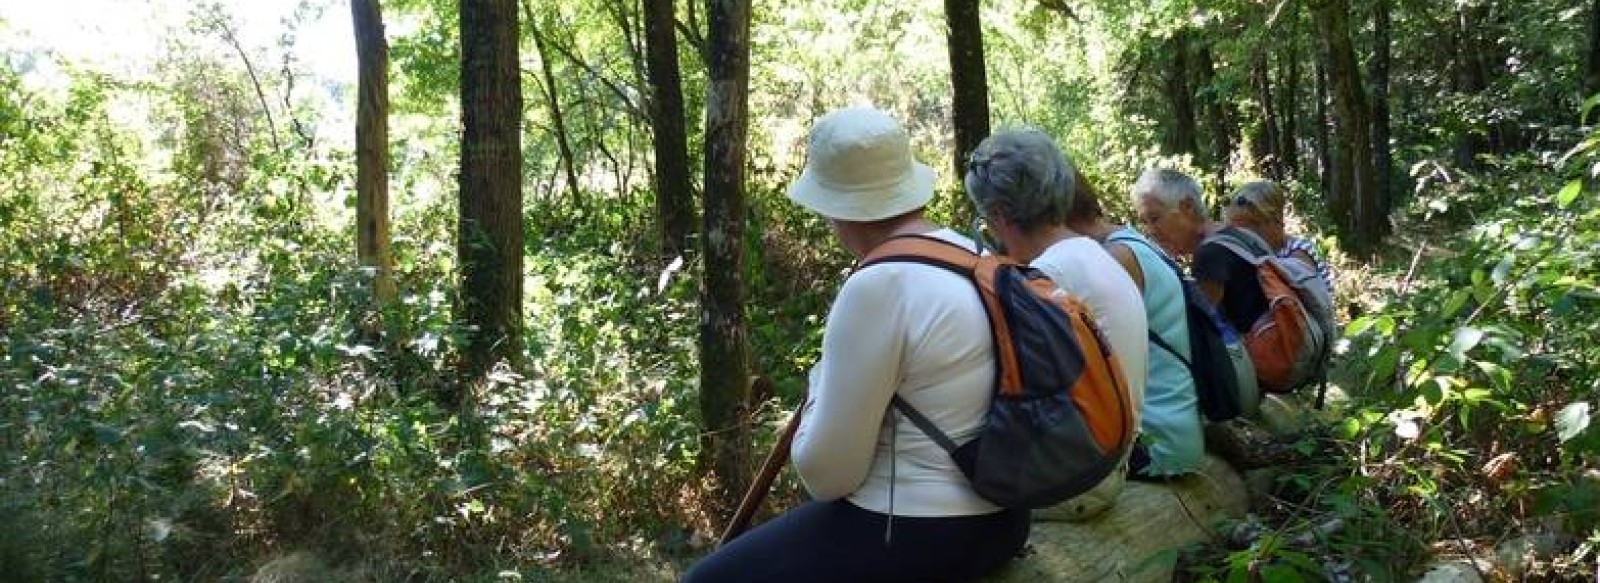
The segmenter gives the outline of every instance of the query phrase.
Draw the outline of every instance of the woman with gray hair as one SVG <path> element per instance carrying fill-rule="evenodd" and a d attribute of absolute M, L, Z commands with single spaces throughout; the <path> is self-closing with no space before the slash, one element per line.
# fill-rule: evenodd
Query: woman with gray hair
<path fill-rule="evenodd" d="M 1126 270 L 1095 240 L 1083 237 L 1066 226 L 1077 189 L 1078 175 L 1072 164 L 1047 135 L 1037 130 L 1013 130 L 997 133 L 984 140 L 971 155 L 964 181 L 968 196 L 1006 254 L 1039 269 L 1065 291 L 1083 300 L 1095 317 L 1128 381 L 1136 422 L 1140 417 L 1147 377 L 1147 321 L 1139 289 Z M 1120 485 L 1120 473 L 1110 483 L 1066 504 L 1063 518 L 1081 517 L 1109 504 Z"/>
<path fill-rule="evenodd" d="M 1140 289 L 1149 330 L 1148 372 L 1140 428 L 1142 439 L 1136 444 L 1129 461 L 1129 475 L 1131 479 L 1164 480 L 1195 471 L 1203 459 L 1204 438 L 1195 379 L 1187 364 L 1193 359 L 1182 272 L 1175 262 L 1155 244 L 1133 229 L 1113 223 L 1107 219 L 1092 185 L 1080 175 L 1073 202 L 1065 225 L 1073 231 L 1100 242 L 1128 273 Z"/>

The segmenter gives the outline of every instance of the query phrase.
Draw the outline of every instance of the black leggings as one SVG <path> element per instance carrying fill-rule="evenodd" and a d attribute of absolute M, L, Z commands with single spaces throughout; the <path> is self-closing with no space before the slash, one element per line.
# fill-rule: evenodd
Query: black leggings
<path fill-rule="evenodd" d="M 782 582 L 824 583 L 835 582 L 968 582 L 996 570 L 1021 551 L 1030 531 L 1030 513 L 1025 509 L 1012 509 L 986 515 L 924 518 L 899 516 L 893 518 L 891 542 L 885 543 L 886 515 L 862 509 L 843 499 L 831 502 L 809 502 L 748 532 L 695 564 L 681 583 Z"/>

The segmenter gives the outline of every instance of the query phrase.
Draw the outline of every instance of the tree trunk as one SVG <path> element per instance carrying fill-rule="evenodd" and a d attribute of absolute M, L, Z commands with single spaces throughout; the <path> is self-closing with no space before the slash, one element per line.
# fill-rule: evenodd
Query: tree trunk
<path fill-rule="evenodd" d="M 1393 160 L 1390 142 L 1389 76 L 1391 56 L 1391 0 L 1375 0 L 1373 6 L 1373 55 L 1369 64 L 1372 89 L 1371 127 L 1375 199 L 1378 215 L 1386 218 L 1393 206 Z"/>
<path fill-rule="evenodd" d="M 1187 33 L 1181 30 L 1174 33 L 1168 41 L 1169 51 L 1173 56 L 1171 66 L 1165 78 L 1165 86 L 1168 99 L 1172 107 L 1173 118 L 1168 135 L 1169 139 L 1168 152 L 1172 154 L 1180 154 L 1198 155 L 1199 151 L 1197 139 L 1198 127 L 1194 103 L 1194 93 L 1190 80 L 1190 59 Z"/>
<path fill-rule="evenodd" d="M 944 0 L 947 26 L 947 38 L 953 91 L 952 118 L 956 143 L 954 164 L 955 176 L 959 178 L 965 174 L 965 163 L 971 153 L 990 132 L 990 118 L 979 0 Z"/>
<path fill-rule="evenodd" d="M 1584 83 L 1585 98 L 1600 93 L 1600 0 L 1594 0 L 1592 4 L 1589 31 L 1585 82 Z"/>
<path fill-rule="evenodd" d="M 1291 15 L 1294 24 L 1291 28 L 1286 53 L 1283 58 L 1285 70 L 1280 79 L 1279 87 L 1282 98 L 1278 109 L 1282 122 L 1282 127 L 1278 133 L 1280 141 L 1278 151 L 1285 177 L 1297 176 L 1301 169 L 1298 138 L 1299 120 L 1299 94 L 1301 75 L 1299 52 L 1299 32 L 1298 7 L 1293 7 Z"/>
<path fill-rule="evenodd" d="M 745 261 L 744 250 L 746 149 L 748 118 L 750 0 L 708 0 L 708 46 L 704 180 L 702 316 L 700 326 L 700 387 L 706 451 L 710 453 L 716 486 L 717 515 L 727 519 L 736 507 L 752 468 L 750 429 L 748 423 L 750 361 L 746 318 L 743 310 Z"/>
<path fill-rule="evenodd" d="M 460 6 L 462 143 L 461 151 L 458 253 L 461 278 L 461 317 L 472 329 L 464 345 L 461 365 L 462 379 L 471 383 L 482 378 L 498 360 L 516 361 L 521 349 L 523 233 L 521 131 L 522 100 L 519 67 L 517 0 L 461 0 Z M 452 394 L 447 405 L 460 406 L 466 393 Z"/>
<path fill-rule="evenodd" d="M 358 60 L 358 105 L 356 125 L 357 199 L 357 248 L 359 265 L 374 269 L 373 294 L 379 306 L 390 305 L 396 298 L 391 247 L 388 178 L 389 159 L 388 144 L 387 47 L 379 0 L 352 0 L 351 5 Z"/>
<path fill-rule="evenodd" d="M 560 101 L 549 52 L 549 46 L 538 25 L 536 16 L 533 12 L 531 4 L 524 3 L 523 7 L 529 29 L 539 56 L 544 95 L 551 110 L 551 119 L 557 144 L 567 183 L 568 194 L 581 209 L 584 201 L 580 188 L 576 166 L 576 162 Z"/>
<path fill-rule="evenodd" d="M 1487 86 L 1487 75 L 1478 50 L 1479 39 L 1476 33 L 1482 22 L 1478 10 L 1471 7 L 1457 6 L 1456 11 L 1456 27 L 1453 32 L 1455 48 L 1453 63 L 1454 87 L 1459 94 L 1470 96 L 1479 95 Z M 1454 140 L 1454 157 L 1457 167 L 1470 169 L 1477 168 L 1477 157 L 1486 147 L 1486 128 L 1479 124 L 1463 122 L 1457 130 Z"/>
<path fill-rule="evenodd" d="M 1275 180 L 1282 181 L 1285 176 L 1281 155 L 1276 151 L 1279 143 L 1278 133 L 1279 121 L 1273 97 L 1268 53 L 1264 48 L 1256 51 L 1252 63 L 1252 81 L 1260 116 L 1255 136 L 1252 140 L 1252 150 L 1259 171 L 1271 176 Z"/>
<path fill-rule="evenodd" d="M 1387 229 L 1387 216 L 1379 209 L 1374 179 L 1370 117 L 1365 92 L 1351 39 L 1348 6 L 1345 0 L 1333 0 L 1315 6 L 1314 11 L 1327 51 L 1327 73 L 1333 112 L 1334 130 L 1330 187 L 1334 195 L 1330 214 L 1339 226 L 1342 239 L 1350 249 L 1359 253 L 1374 251 Z"/>
<path fill-rule="evenodd" d="M 1330 120 L 1328 86 L 1328 74 L 1326 64 L 1326 49 L 1319 49 L 1313 68 L 1315 105 L 1314 112 L 1314 134 L 1320 195 L 1330 216 L 1335 213 L 1334 208 L 1340 206 L 1343 194 L 1333 189 L 1332 171 L 1333 161 L 1331 139 L 1329 134 Z"/>
<path fill-rule="evenodd" d="M 669 252 L 680 253 L 688 250 L 689 238 L 693 232 L 694 206 L 687 149 L 687 134 L 678 58 L 677 40 L 674 29 L 674 0 L 645 0 L 644 13 L 649 81 L 651 88 L 650 108 L 655 162 L 656 209 L 665 247 Z"/>
<path fill-rule="evenodd" d="M 1227 186 L 1226 180 L 1237 129 L 1228 110 L 1228 102 L 1215 83 L 1214 59 L 1210 45 L 1204 45 L 1197 54 L 1197 71 L 1199 88 L 1203 95 L 1211 142 L 1210 161 L 1214 168 L 1213 191 L 1216 195 L 1214 201 L 1219 204 L 1225 198 Z"/>

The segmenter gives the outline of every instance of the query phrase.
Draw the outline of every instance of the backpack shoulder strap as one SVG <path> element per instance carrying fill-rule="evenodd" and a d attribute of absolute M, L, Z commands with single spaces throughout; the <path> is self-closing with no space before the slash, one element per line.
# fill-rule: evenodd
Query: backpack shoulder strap
<path fill-rule="evenodd" d="M 892 406 L 900 412 L 926 435 L 948 453 L 954 455 L 958 447 L 950 437 L 936 426 L 933 422 L 916 409 L 912 405 L 897 394 L 894 394 L 891 400 Z"/>
<path fill-rule="evenodd" d="M 980 256 L 975 252 L 948 241 L 925 235 L 912 234 L 893 237 L 881 243 L 867 254 L 856 269 L 858 270 L 882 263 L 897 262 L 908 262 L 928 264 L 970 276 L 978 263 Z"/>
<path fill-rule="evenodd" d="M 1149 330 L 1148 334 L 1150 341 L 1170 354 L 1174 357 L 1192 374 L 1194 373 L 1194 366 L 1190 359 L 1186 358 L 1171 345 L 1163 339 L 1153 330 Z"/>
<path fill-rule="evenodd" d="M 1220 245 L 1237 256 L 1255 265 L 1259 265 L 1273 255 L 1265 242 L 1257 235 L 1244 230 L 1229 226 L 1206 237 L 1204 242 Z"/>
<path fill-rule="evenodd" d="M 1108 238 L 1108 242 L 1114 242 L 1126 244 L 1131 243 L 1140 245 L 1152 251 L 1159 258 L 1178 274 L 1180 281 L 1183 277 L 1182 270 L 1178 266 L 1167 254 L 1157 247 L 1145 240 L 1138 237 L 1114 235 Z"/>

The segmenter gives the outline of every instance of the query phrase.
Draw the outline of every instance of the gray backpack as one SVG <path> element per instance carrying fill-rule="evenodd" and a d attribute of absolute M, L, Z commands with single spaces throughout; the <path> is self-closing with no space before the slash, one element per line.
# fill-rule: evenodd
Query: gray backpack
<path fill-rule="evenodd" d="M 1256 267 L 1258 279 L 1269 307 L 1248 331 L 1242 331 L 1260 386 L 1264 391 L 1284 393 L 1324 380 L 1336 337 L 1331 290 L 1317 272 L 1317 267 L 1293 257 L 1278 257 L 1260 236 L 1248 230 L 1230 227 L 1209 236 L 1205 242 L 1218 244 Z"/>

